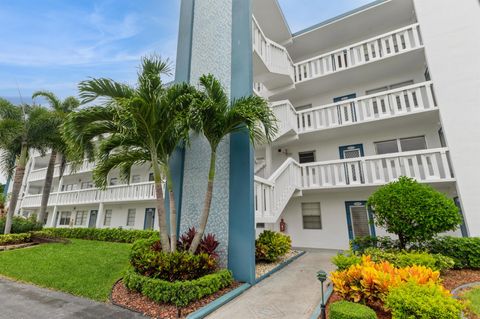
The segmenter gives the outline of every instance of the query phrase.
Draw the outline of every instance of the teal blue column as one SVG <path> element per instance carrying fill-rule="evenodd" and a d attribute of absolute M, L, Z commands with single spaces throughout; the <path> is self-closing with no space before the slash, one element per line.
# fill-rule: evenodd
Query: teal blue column
<path fill-rule="evenodd" d="M 218 78 L 231 98 L 235 99 L 252 93 L 252 56 L 251 23 L 252 7 L 251 0 L 182 0 L 180 19 L 179 37 L 176 67 L 176 81 L 187 81 L 195 85 L 202 74 L 210 73 Z M 246 132 L 240 132 L 224 139 L 217 148 L 217 160 L 211 209 L 206 232 L 215 234 L 220 244 L 218 250 L 220 257 L 220 265 L 230 268 L 238 281 L 253 283 L 255 279 L 254 241 L 255 237 L 253 195 L 253 151 Z M 191 143 L 180 156 L 183 162 L 174 173 L 175 189 L 178 180 L 182 180 L 180 199 L 181 208 L 179 229 L 182 233 L 190 227 L 195 227 L 198 223 L 206 191 L 210 148 L 204 137 L 192 134 Z"/>
<path fill-rule="evenodd" d="M 255 279 L 255 224 L 254 201 L 254 151 L 250 143 L 248 133 L 244 131 L 232 134 L 230 141 L 230 184 L 229 221 L 229 234 L 228 267 L 233 272 L 236 279 L 244 282 L 253 283 Z M 234 99 L 253 94 L 253 80 L 251 24 L 252 20 L 252 5 L 251 0 L 233 0 L 232 43 L 232 71 L 231 98 Z"/>

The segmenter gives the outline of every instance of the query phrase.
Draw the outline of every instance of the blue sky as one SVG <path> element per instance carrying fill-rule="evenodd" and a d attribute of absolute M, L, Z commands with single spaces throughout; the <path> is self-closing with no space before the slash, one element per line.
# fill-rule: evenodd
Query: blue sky
<path fill-rule="evenodd" d="M 49 0 L 36 1 L 30 0 L 2 0 L 0 8 L 0 38 L 2 42 L 0 50 L 0 96 L 15 100 L 19 99 L 18 87 L 25 100 L 35 90 L 48 89 L 63 97 L 76 94 L 77 83 L 89 77 L 108 77 L 128 83 L 134 83 L 138 63 L 141 56 L 154 51 L 174 61 L 175 57 L 180 0 L 91 0 L 71 1 Z M 292 31 L 294 32 L 367 3 L 372 0 L 279 0 Z"/>

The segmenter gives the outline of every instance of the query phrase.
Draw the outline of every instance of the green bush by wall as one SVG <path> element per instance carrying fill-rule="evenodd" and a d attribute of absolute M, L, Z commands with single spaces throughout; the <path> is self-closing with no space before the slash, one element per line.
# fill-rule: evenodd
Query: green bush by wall
<path fill-rule="evenodd" d="M 260 234 L 258 238 L 255 242 L 256 248 L 256 252 L 255 256 L 257 261 L 262 261 L 273 262 L 290 251 L 291 247 L 291 241 L 290 237 L 284 234 L 277 232 L 266 230 Z"/>
<path fill-rule="evenodd" d="M 50 237 L 71 238 L 91 240 L 104 241 L 111 242 L 132 243 L 140 239 L 145 239 L 154 237 L 159 238 L 159 232 L 151 230 L 128 230 L 117 228 L 103 228 L 99 229 L 95 228 L 46 228 L 41 231 L 32 233 L 36 236 L 42 237 Z"/>
<path fill-rule="evenodd" d="M 25 243 L 30 241 L 31 235 L 30 233 L 24 233 L 20 234 L 5 234 L 7 235 L 0 234 L 0 245 L 9 245 Z"/>
<path fill-rule="evenodd" d="M 11 233 L 13 234 L 22 233 L 26 233 L 32 231 L 37 231 L 42 229 L 42 224 L 37 222 L 36 220 L 36 216 L 33 216 L 29 218 L 25 218 L 17 216 L 14 216 L 12 220 L 12 224 Z M 0 217 L 0 233 L 3 233 L 5 226 L 6 217 L 2 217 L 1 219 Z"/>

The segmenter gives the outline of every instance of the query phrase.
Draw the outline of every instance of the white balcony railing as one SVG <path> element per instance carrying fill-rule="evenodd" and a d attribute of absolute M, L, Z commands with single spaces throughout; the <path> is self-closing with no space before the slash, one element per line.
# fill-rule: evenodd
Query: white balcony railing
<path fill-rule="evenodd" d="M 276 137 L 279 137 L 289 131 L 294 131 L 299 134 L 314 131 L 389 118 L 395 117 L 418 112 L 433 110 L 437 106 L 434 99 L 433 88 L 432 82 L 428 81 L 391 90 L 361 97 L 342 101 L 326 105 L 314 107 L 303 111 L 296 111 L 288 100 L 277 102 L 272 105 L 274 113 L 277 118 L 279 131 Z"/>
<path fill-rule="evenodd" d="M 61 205 L 73 205 L 106 202 L 139 201 L 137 200 L 151 200 L 156 198 L 155 187 L 153 182 L 146 182 L 127 185 L 122 185 L 110 186 L 103 190 L 97 188 L 85 189 L 62 192 L 50 193 L 48 206 Z M 42 194 L 38 195 L 28 195 L 23 198 L 22 207 L 40 207 Z"/>
<path fill-rule="evenodd" d="M 255 176 L 255 209 L 257 222 L 276 222 L 281 213 L 296 190 L 301 191 L 315 189 L 325 189 L 343 187 L 372 186 L 382 185 L 395 180 L 402 176 L 407 176 L 415 179 L 420 182 L 436 182 L 453 181 L 454 177 L 449 165 L 447 148 L 441 148 L 388 154 L 339 160 L 301 164 L 290 158 L 267 180 Z"/>
<path fill-rule="evenodd" d="M 295 83 L 306 81 L 315 78 L 375 61 L 422 47 L 422 45 L 418 24 L 413 24 L 408 26 L 344 47 L 297 63 L 295 63 Z"/>
<path fill-rule="evenodd" d="M 258 54 L 270 72 L 275 73 L 284 74 L 290 76 L 292 83 L 294 78 L 294 65 L 287 50 L 282 46 L 278 44 L 266 37 L 255 18 L 252 16 L 252 29 L 253 51 Z"/>
<path fill-rule="evenodd" d="M 95 167 L 95 162 L 89 162 L 88 160 L 84 160 L 82 164 L 75 169 L 72 164 L 68 163 L 65 168 L 64 175 L 70 175 L 76 173 L 80 173 L 90 171 Z M 29 181 L 36 181 L 45 179 L 47 170 L 47 166 L 46 168 L 36 169 L 31 171 L 29 175 Z M 54 177 L 59 177 L 60 173 L 60 164 L 56 164 L 54 170 Z"/>

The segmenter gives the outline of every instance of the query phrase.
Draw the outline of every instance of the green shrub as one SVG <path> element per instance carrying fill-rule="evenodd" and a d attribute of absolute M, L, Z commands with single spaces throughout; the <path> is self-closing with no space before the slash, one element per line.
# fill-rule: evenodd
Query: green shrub
<path fill-rule="evenodd" d="M 372 208 L 375 222 L 376 225 L 383 227 L 387 232 L 398 235 L 399 241 L 399 248 L 404 249 L 411 243 L 421 242 L 432 239 L 436 235 L 443 232 L 457 229 L 462 220 L 457 207 L 452 199 L 448 198 L 445 194 L 439 192 L 429 185 L 419 183 L 413 178 L 402 176 L 397 181 L 391 182 L 381 187 L 372 194 L 368 199 L 368 205 Z"/>
<path fill-rule="evenodd" d="M 381 249 L 388 250 L 398 249 L 399 245 L 398 241 L 386 236 L 367 236 L 363 237 L 356 237 L 350 241 L 350 248 L 354 251 L 361 253 L 363 253 L 366 249 L 371 248 L 377 248 Z"/>
<path fill-rule="evenodd" d="M 57 238 L 55 237 L 66 238 L 71 238 L 91 240 L 113 242 L 132 243 L 139 239 L 143 239 L 155 237 L 159 238 L 159 232 L 151 230 L 129 230 L 117 228 L 103 228 L 99 229 L 95 228 L 46 228 L 39 232 L 35 232 L 36 236 L 40 237 Z"/>
<path fill-rule="evenodd" d="M 173 304 L 179 307 L 185 307 L 191 302 L 212 294 L 226 287 L 230 286 L 233 282 L 233 277 L 231 272 L 225 269 L 190 281 L 179 281 L 171 282 L 159 279 L 151 278 L 138 274 L 131 267 L 125 274 L 123 278 L 124 283 L 127 288 L 141 293 L 154 301 Z"/>
<path fill-rule="evenodd" d="M 12 234 L 21 233 L 26 233 L 32 231 L 37 231 L 42 229 L 42 224 L 37 222 L 36 220 L 36 216 L 33 216 L 29 218 L 25 218 L 18 216 L 14 216 L 12 220 L 12 225 L 11 232 Z M 6 217 L 2 217 L 1 219 L 0 217 L 0 233 L 3 233 L 5 226 Z"/>
<path fill-rule="evenodd" d="M 431 283 L 420 285 L 413 282 L 408 282 L 391 289 L 386 298 L 385 306 L 392 311 L 392 319 L 409 319 L 413 318 L 426 319 L 456 319 L 460 318 L 462 308 L 462 304 L 451 296 L 449 292 L 442 287 L 438 285 Z"/>
<path fill-rule="evenodd" d="M 255 242 L 256 248 L 256 260 L 261 261 L 273 262 L 290 251 L 291 247 L 291 241 L 290 237 L 282 233 L 265 230 L 260 234 L 258 238 Z"/>
<path fill-rule="evenodd" d="M 369 255 L 374 262 L 387 261 L 399 268 L 402 268 L 415 265 L 428 267 L 434 270 L 443 271 L 451 268 L 455 265 L 453 259 L 439 254 L 431 254 L 424 252 L 419 252 L 413 251 L 409 252 L 405 251 L 389 251 L 373 248 L 368 248 L 362 253 L 365 255 Z M 336 265 L 338 270 L 343 270 L 347 269 L 352 265 L 361 263 L 361 254 L 349 251 L 337 254 L 336 256 L 332 258 L 332 262 Z"/>
<path fill-rule="evenodd" d="M 31 237 L 30 233 L 23 233 L 21 234 L 7 234 L 5 235 L 1 234 L 0 237 L 0 245 L 6 245 L 19 244 L 29 242 Z"/>
<path fill-rule="evenodd" d="M 329 319 L 377 319 L 376 313 L 372 309 L 367 306 L 357 303 L 350 302 L 346 301 L 339 301 L 334 303 L 329 306 Z"/>
<path fill-rule="evenodd" d="M 480 237 L 473 237 L 469 238 L 459 237 L 440 237 L 426 243 L 425 247 L 428 251 L 450 257 L 454 260 L 454 268 L 460 269 L 465 268 L 469 268 L 476 269 L 480 268 Z"/>
<path fill-rule="evenodd" d="M 178 280 L 191 280 L 196 279 L 216 271 L 217 259 L 205 253 L 192 254 L 187 251 L 179 251 L 172 253 L 168 252 L 166 253 L 161 251 L 160 240 L 153 238 L 135 241 L 130 254 L 130 263 L 137 273 L 148 277 L 165 280 L 172 282 Z"/>
<path fill-rule="evenodd" d="M 347 252 L 339 253 L 333 257 L 331 261 L 336 266 L 338 270 L 342 271 L 347 269 L 351 267 L 350 266 L 361 263 L 361 257 L 360 255 L 350 251 L 345 251 Z"/>

